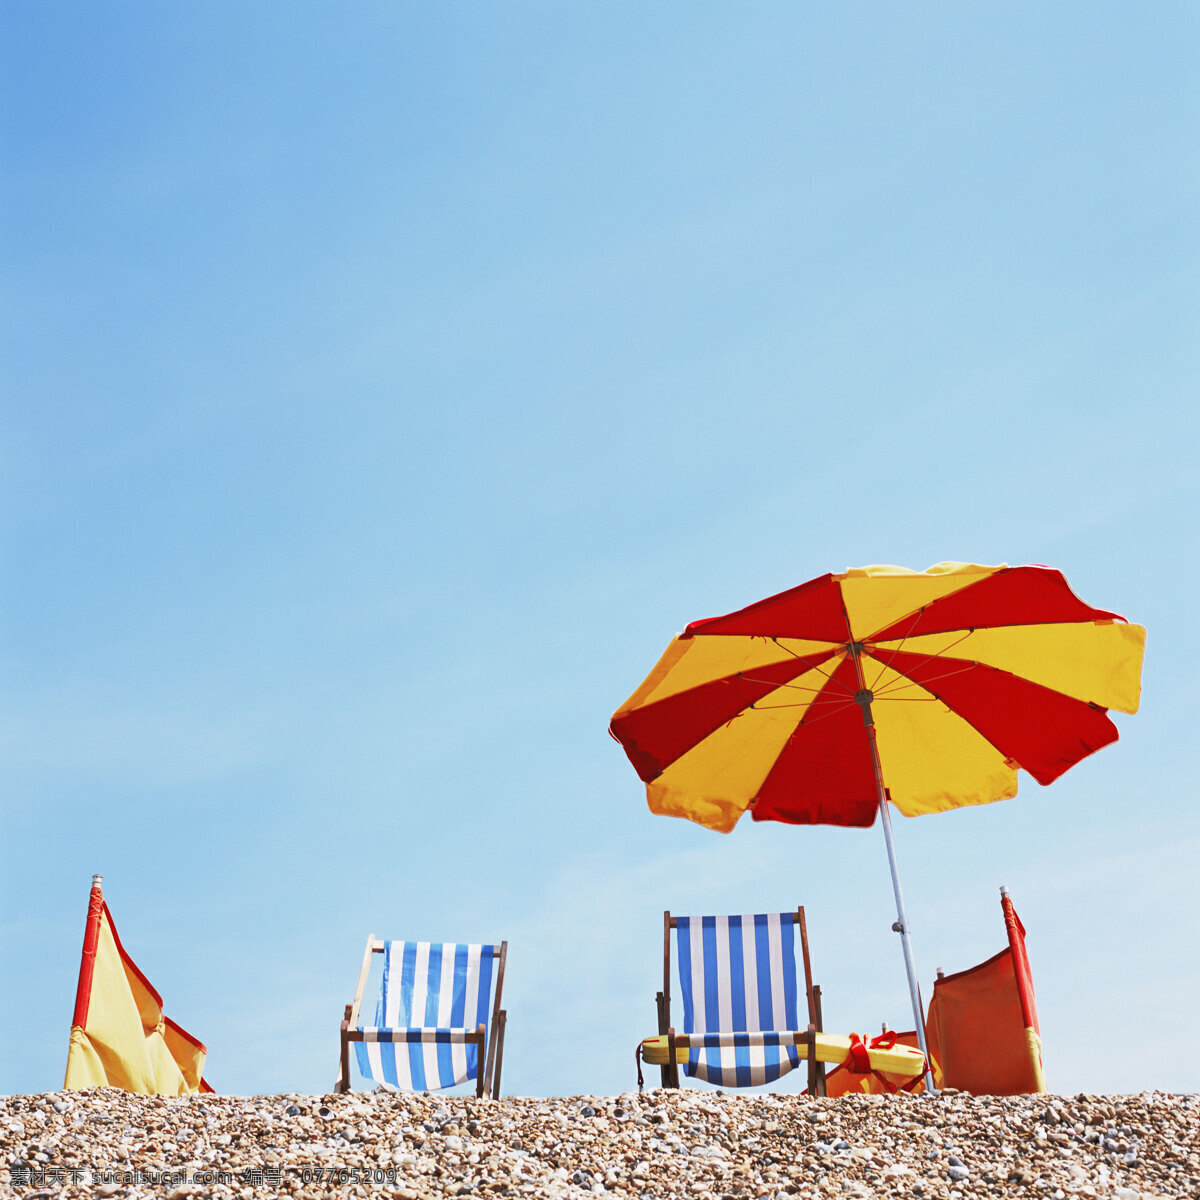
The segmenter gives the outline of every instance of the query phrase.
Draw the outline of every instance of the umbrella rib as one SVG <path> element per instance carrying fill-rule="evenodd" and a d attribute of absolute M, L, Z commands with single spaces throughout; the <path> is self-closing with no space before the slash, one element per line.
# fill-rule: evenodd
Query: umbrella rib
<path fill-rule="evenodd" d="M 774 681 L 759 679 L 739 673 L 738 677 L 748 682 L 772 686 L 776 690 L 781 690 L 785 688 L 818 694 L 825 690 L 825 686 L 817 687 L 812 687 L 791 683 L 776 684 Z"/>
<path fill-rule="evenodd" d="M 912 621 L 908 629 L 901 638 L 898 645 L 892 648 L 891 653 L 899 652 L 911 634 L 919 619 L 925 610 L 923 606 L 913 612 Z M 869 686 L 872 692 L 888 666 L 879 659 L 879 671 Z"/>
<path fill-rule="evenodd" d="M 777 636 L 771 635 L 766 635 L 779 649 L 795 658 L 801 659 L 809 656 L 802 655 L 782 643 Z M 833 654 L 841 644 L 833 642 L 828 642 L 829 647 L 828 654 Z M 763 635 L 751 635 L 754 636 L 765 636 Z"/>
<path fill-rule="evenodd" d="M 829 710 L 820 714 L 811 720 L 807 720 L 807 712 L 805 717 L 797 724 L 806 728 L 822 720 L 839 713 L 849 708 L 853 705 L 854 701 L 849 701 L 844 703 L 833 705 L 832 703 Z M 813 706 L 810 704 L 808 712 L 811 712 Z"/>
<path fill-rule="evenodd" d="M 802 726 L 806 728 L 828 717 L 853 707 L 854 701 L 844 701 L 832 700 L 825 703 L 828 710 L 810 720 L 807 718 L 819 701 L 815 701 L 807 705 L 805 714 L 797 724 L 797 728 Z M 789 705 L 767 706 L 752 705 L 745 711 L 771 711 L 802 707 L 798 705 Z"/>
<path fill-rule="evenodd" d="M 808 702 L 803 706 L 810 710 L 819 705 L 827 707 L 834 705 L 838 710 L 849 708 L 854 704 L 853 700 L 835 697 L 825 700 L 815 699 Z M 801 705 L 793 704 L 765 705 L 755 702 L 746 707 L 755 711 L 772 711 L 776 709 L 780 709 L 800 707 Z"/>
<path fill-rule="evenodd" d="M 818 665 L 814 665 L 811 669 L 816 671 L 824 677 L 828 682 L 841 689 L 845 694 L 849 696 L 853 694 L 851 690 L 844 685 L 834 680 L 833 676 L 825 671 Z M 777 638 L 772 637 L 772 641 L 781 649 L 799 659 L 806 657 L 797 654 L 781 644 Z M 836 649 L 832 649 L 828 657 L 832 657 L 836 652 Z M 817 691 L 823 690 L 824 686 Z"/>
<path fill-rule="evenodd" d="M 762 705 L 756 702 L 749 705 L 747 709 L 757 711 L 772 711 L 805 707 L 805 713 L 798 724 L 807 726 L 844 710 L 852 708 L 856 703 L 853 692 L 818 666 L 813 668 L 826 679 L 826 683 L 816 689 L 792 683 L 777 684 L 776 691 L 786 688 L 813 693 L 813 698 L 804 705 L 792 704 Z M 827 710 L 811 720 L 807 718 L 819 704 Z M 740 678 L 749 678 L 751 682 L 767 683 L 771 681 L 757 680 L 740 674 Z M 833 694 L 835 688 L 841 694 Z"/>
<path fill-rule="evenodd" d="M 936 652 L 927 655 L 917 663 L 913 669 L 920 667 L 936 658 L 941 657 L 965 640 L 973 633 L 975 629 L 969 629 L 953 642 Z M 887 650 L 880 650 L 872 646 L 870 652 L 871 656 L 890 669 L 891 663 L 883 664 L 882 654 L 890 654 L 894 657 L 900 650 L 900 645 Z"/>
<path fill-rule="evenodd" d="M 932 690 L 926 685 L 972 670 L 977 664 L 972 663 L 953 671 L 949 671 L 925 681 L 920 682 L 910 679 L 906 676 L 900 676 L 903 682 L 896 683 L 876 694 L 876 698 L 887 697 L 889 693 L 911 687 L 920 687 L 926 690 Z"/>

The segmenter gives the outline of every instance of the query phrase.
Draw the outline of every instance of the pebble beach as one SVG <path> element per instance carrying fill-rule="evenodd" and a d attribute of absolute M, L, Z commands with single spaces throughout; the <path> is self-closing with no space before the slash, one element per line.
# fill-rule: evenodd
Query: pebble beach
<path fill-rule="evenodd" d="M 264 1197 L 389 1196 L 397 1200 L 467 1196 L 578 1197 L 606 1192 L 629 1197 L 750 1198 L 886 1197 L 961 1198 L 990 1196 L 1111 1197 L 1120 1200 L 1200 1197 L 1200 1097 L 1149 1092 L 1133 1096 L 851 1096 L 836 1099 L 658 1090 L 607 1097 L 474 1099 L 381 1091 L 343 1095 L 144 1097 L 108 1088 L 0 1098 L 0 1195 L 34 1200 L 82 1197 Z"/>

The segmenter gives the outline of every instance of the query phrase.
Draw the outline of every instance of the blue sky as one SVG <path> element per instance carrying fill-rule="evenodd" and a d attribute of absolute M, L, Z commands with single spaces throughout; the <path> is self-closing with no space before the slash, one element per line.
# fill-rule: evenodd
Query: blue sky
<path fill-rule="evenodd" d="M 897 843 L 923 987 L 1003 947 L 997 886 L 1007 883 L 1027 927 L 1051 1088 L 1062 1091 L 1200 1090 L 1200 1050 L 1185 1038 L 1200 990 L 1200 837 L 1194 761 L 1197 444 L 1197 10 L 1191 4 L 780 4 L 56 3 L 15 0 L 0 13 L 3 173 L 0 239 L 3 608 L 0 1090 L 29 1093 L 61 1086 L 90 875 L 100 871 L 123 940 L 179 1022 L 209 1044 L 209 1080 L 238 1094 L 328 1090 L 366 935 L 510 942 L 505 1090 L 531 1094 L 615 1093 L 633 1085 L 633 1045 L 653 1031 L 663 912 L 746 912 L 806 906 L 829 1029 L 904 1025 L 909 1007 L 881 832 L 744 825 L 727 837 L 653 815 L 606 723 L 678 629 L 827 572 L 865 563 L 1044 562 L 1062 569 L 1081 597 L 1149 627 L 1142 712 L 1117 719 L 1122 739 L 1045 790 L 1025 777 L 1014 801 L 896 823 Z"/>

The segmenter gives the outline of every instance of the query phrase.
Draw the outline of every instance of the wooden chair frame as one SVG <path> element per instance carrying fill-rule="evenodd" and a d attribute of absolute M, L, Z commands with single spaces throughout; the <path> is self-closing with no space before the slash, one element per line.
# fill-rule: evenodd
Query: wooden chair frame
<path fill-rule="evenodd" d="M 486 1027 L 481 1023 L 463 1039 L 466 1043 L 479 1045 L 482 1058 L 486 1043 L 486 1062 L 477 1067 L 476 1096 L 487 1095 L 494 1099 L 499 1099 L 506 1011 L 500 1007 L 506 964 L 507 940 L 500 945 L 491 1020 L 492 1035 L 488 1039 Z M 340 1054 L 339 1075 L 334 1090 L 338 1094 L 350 1091 L 350 1069 L 349 1048 L 351 1043 L 365 1040 L 358 1027 L 361 1006 L 373 954 L 385 952 L 385 941 L 368 936 L 353 1003 L 346 1006 L 340 1028 Z"/>
<path fill-rule="evenodd" d="M 823 1031 L 820 987 L 813 984 L 804 907 L 800 905 L 795 912 L 794 921 L 799 933 L 805 978 L 805 988 L 809 1021 L 806 1031 L 794 1032 L 794 1044 L 807 1046 L 808 1091 L 813 1097 L 826 1095 L 825 1064 L 816 1061 L 816 1034 Z M 676 928 L 676 920 L 668 910 L 664 914 L 664 957 L 663 990 L 656 994 L 658 1033 L 668 1037 L 668 1062 L 661 1067 L 661 1085 L 665 1088 L 680 1088 L 678 1051 L 690 1048 L 690 1035 L 676 1033 L 671 1021 L 671 931 Z"/>

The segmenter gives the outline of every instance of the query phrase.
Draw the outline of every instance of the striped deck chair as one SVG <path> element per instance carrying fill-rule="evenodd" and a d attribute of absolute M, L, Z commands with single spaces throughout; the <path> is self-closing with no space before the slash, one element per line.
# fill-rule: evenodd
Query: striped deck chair
<path fill-rule="evenodd" d="M 724 1087 L 753 1086 L 773 1082 L 800 1064 L 799 1045 L 807 1045 L 808 1086 L 810 1095 L 824 1095 L 824 1066 L 816 1061 L 814 1037 L 821 1029 L 820 989 L 812 983 L 804 908 L 792 912 L 750 915 L 677 917 L 664 913 L 664 990 L 657 995 L 659 1033 L 668 1035 L 669 1058 L 661 1073 L 663 1087 L 679 1087 L 678 1067 L 681 1062 L 687 1075 Z M 671 929 L 676 930 L 683 1009 L 683 1034 L 678 1034 L 670 1022 Z M 803 1027 L 799 1023 L 796 960 L 797 931 L 802 952 L 808 1019 Z"/>
<path fill-rule="evenodd" d="M 353 1004 L 347 1005 L 341 1027 L 340 1075 L 334 1091 L 349 1092 L 349 1045 L 354 1043 L 359 1070 L 365 1078 L 406 1090 L 418 1091 L 443 1089 L 476 1079 L 476 1095 L 499 1097 L 506 1012 L 500 1007 L 508 942 L 495 945 L 386 941 L 371 936 L 368 940 Z M 373 1027 L 360 1024 L 360 1006 L 374 953 L 384 954 L 382 983 Z"/>

